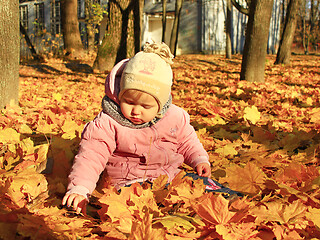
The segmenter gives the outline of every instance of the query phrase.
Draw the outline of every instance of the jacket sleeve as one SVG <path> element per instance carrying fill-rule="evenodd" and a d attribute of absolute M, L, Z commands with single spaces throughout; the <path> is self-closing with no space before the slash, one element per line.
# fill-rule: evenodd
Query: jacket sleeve
<path fill-rule="evenodd" d="M 100 113 L 96 119 L 86 125 L 82 134 L 79 151 L 75 157 L 73 165 L 69 176 L 68 193 L 77 193 L 82 195 L 91 194 L 95 188 L 101 172 L 104 170 L 109 157 L 114 151 L 116 147 L 114 124 L 112 125 L 109 118 L 103 113 Z M 79 193 L 78 189 L 82 189 Z"/>
<path fill-rule="evenodd" d="M 179 145 L 178 152 L 184 156 L 184 162 L 193 168 L 195 168 L 198 164 L 202 163 L 206 163 L 210 164 L 208 160 L 209 158 L 207 153 L 200 141 L 192 125 L 190 125 L 190 118 L 189 114 L 185 111 L 181 109 L 182 111 L 182 115 L 180 132 L 178 142 L 179 140 Z"/>

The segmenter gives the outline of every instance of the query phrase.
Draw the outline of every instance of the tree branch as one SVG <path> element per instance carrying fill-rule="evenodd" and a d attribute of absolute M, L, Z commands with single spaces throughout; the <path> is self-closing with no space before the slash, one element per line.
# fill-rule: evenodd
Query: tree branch
<path fill-rule="evenodd" d="M 246 15 L 249 15 L 249 7 L 245 8 L 239 4 L 236 0 L 231 0 L 232 3 L 235 8 L 242 13 Z"/>

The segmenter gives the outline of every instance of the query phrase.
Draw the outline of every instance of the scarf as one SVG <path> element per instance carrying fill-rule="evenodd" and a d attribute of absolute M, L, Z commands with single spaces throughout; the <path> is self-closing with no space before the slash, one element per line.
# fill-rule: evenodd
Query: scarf
<path fill-rule="evenodd" d="M 136 129 L 140 129 L 144 128 L 149 127 L 157 123 L 165 114 L 169 108 L 172 102 L 172 96 L 170 95 L 169 99 L 166 103 L 161 110 L 152 121 L 137 125 L 138 124 L 134 124 L 126 118 L 124 116 L 121 111 L 120 106 L 113 101 L 106 95 L 105 95 L 102 101 L 102 106 L 103 112 L 110 116 L 113 119 L 121 125 L 127 127 Z"/>

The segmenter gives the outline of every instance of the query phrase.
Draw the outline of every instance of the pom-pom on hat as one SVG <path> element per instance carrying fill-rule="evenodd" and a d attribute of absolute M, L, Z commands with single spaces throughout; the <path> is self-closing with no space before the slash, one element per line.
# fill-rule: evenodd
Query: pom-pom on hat
<path fill-rule="evenodd" d="M 120 85 L 120 92 L 118 98 L 120 99 L 126 90 L 132 89 L 142 91 L 147 93 L 153 96 L 157 101 L 159 105 L 159 113 L 162 108 L 169 99 L 171 91 L 172 81 L 173 75 L 171 67 L 173 56 L 170 51 L 169 47 L 165 43 L 157 44 L 155 43 L 151 44 L 147 43 L 145 46 L 143 51 L 139 52 L 133 57 L 129 60 L 124 69 L 122 75 Z"/>

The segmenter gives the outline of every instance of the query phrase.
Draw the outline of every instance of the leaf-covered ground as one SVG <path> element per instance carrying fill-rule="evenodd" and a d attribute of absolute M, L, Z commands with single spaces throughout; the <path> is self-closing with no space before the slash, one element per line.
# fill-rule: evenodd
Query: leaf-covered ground
<path fill-rule="evenodd" d="M 159 177 L 151 190 L 149 185 L 135 185 L 122 189 L 120 194 L 102 181 L 94 193 L 86 215 L 75 215 L 73 211 L 61 206 L 61 200 L 65 192 L 67 176 L 78 147 L 80 134 L 85 123 L 93 118 L 99 112 L 106 74 L 93 74 L 88 66 L 92 61 L 73 62 L 50 58 L 44 63 L 22 63 L 20 70 L 20 106 L 9 106 L 0 113 L 0 239 L 175 239 L 313 239 L 320 239 L 320 133 L 320 56 L 293 56 L 290 66 L 273 66 L 274 56 L 269 56 L 266 65 L 266 84 L 238 81 L 242 56 L 236 56 L 231 60 L 227 60 L 222 56 L 190 55 L 176 57 L 174 67 L 173 102 L 190 112 L 192 123 L 210 156 L 213 177 L 221 183 L 245 194 L 243 198 L 227 200 L 222 195 L 204 193 L 203 185 L 199 182 L 193 183 L 180 175 L 166 188 L 166 177 Z M 191 170 L 185 165 L 185 171 Z"/>

